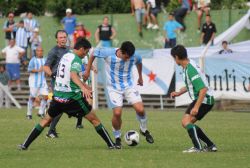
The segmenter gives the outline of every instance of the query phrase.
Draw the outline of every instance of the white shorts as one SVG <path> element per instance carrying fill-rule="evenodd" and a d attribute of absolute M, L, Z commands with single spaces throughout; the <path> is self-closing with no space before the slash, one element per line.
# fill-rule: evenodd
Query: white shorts
<path fill-rule="evenodd" d="M 111 108 L 120 107 L 124 106 L 123 105 L 123 103 L 124 97 L 128 102 L 130 104 L 134 104 L 142 101 L 140 94 L 135 88 L 130 88 L 126 89 L 123 91 L 119 91 L 111 88 L 107 88 L 108 93 L 109 97 L 110 105 L 111 103 Z"/>
<path fill-rule="evenodd" d="M 41 95 L 48 95 L 48 88 L 38 88 L 30 87 L 30 97 L 37 97 Z"/>

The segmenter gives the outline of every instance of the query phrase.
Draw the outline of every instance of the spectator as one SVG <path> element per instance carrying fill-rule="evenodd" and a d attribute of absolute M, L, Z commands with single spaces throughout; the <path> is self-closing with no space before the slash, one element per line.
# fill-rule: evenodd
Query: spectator
<path fill-rule="evenodd" d="M 211 41 L 212 41 L 211 45 L 213 45 L 213 41 L 217 30 L 216 29 L 216 25 L 211 21 L 211 17 L 212 16 L 208 15 L 206 17 L 206 23 L 203 24 L 202 28 L 201 39 L 200 39 L 202 44 L 205 45 L 209 43 Z"/>
<path fill-rule="evenodd" d="M 210 0 L 196 0 L 196 8 L 198 23 L 198 31 L 200 31 L 201 21 L 203 13 L 205 12 L 206 16 L 209 15 L 210 7 L 209 8 L 210 4 Z"/>
<path fill-rule="evenodd" d="M 165 44 L 164 48 L 173 48 L 176 44 L 176 40 L 177 34 L 176 36 L 176 31 L 183 29 L 183 26 L 181 24 L 174 20 L 174 14 L 175 13 L 171 12 L 168 17 L 169 17 L 169 20 L 166 22 L 165 23 L 163 29 L 165 32 Z"/>
<path fill-rule="evenodd" d="M 20 21 L 19 22 L 16 34 L 16 45 L 24 49 L 25 51 L 25 53 L 21 60 L 22 63 L 24 67 L 24 70 L 27 64 L 27 48 L 28 44 L 27 37 L 28 39 L 28 34 L 25 27 L 24 26 L 24 21 L 22 20 Z"/>
<path fill-rule="evenodd" d="M 152 28 L 154 30 L 158 30 L 159 28 L 158 23 L 157 16 L 159 12 L 159 8 L 156 5 L 156 1 L 154 0 L 147 0 L 147 8 L 148 22 L 149 22 L 147 26 L 147 29 L 151 29 Z"/>
<path fill-rule="evenodd" d="M 41 36 L 39 34 L 39 29 L 37 28 L 35 28 L 33 34 L 30 39 L 31 46 L 32 52 L 32 57 L 35 57 L 36 55 L 36 48 L 39 46 L 41 46 L 42 40 Z"/>
<path fill-rule="evenodd" d="M 76 30 L 75 28 L 73 39 L 75 45 L 77 38 L 82 37 L 88 39 L 91 37 L 91 32 L 90 32 L 86 29 L 85 28 L 85 27 L 82 23 L 78 23 L 76 26 Z"/>
<path fill-rule="evenodd" d="M 142 37 L 143 37 L 142 28 L 143 23 L 145 26 L 145 18 L 144 20 L 145 12 L 145 4 L 143 0 L 131 0 L 131 10 L 133 17 L 135 14 L 136 20 L 138 27 L 139 36 Z"/>
<path fill-rule="evenodd" d="M 15 39 L 16 35 L 16 25 L 14 19 L 14 14 L 13 12 L 9 12 L 8 15 L 8 20 L 6 20 L 3 27 L 3 31 L 5 32 L 5 40 L 6 38 L 5 44 L 8 45 L 10 40 L 13 39 Z"/>
<path fill-rule="evenodd" d="M 95 33 L 95 38 L 97 45 L 100 41 L 101 42 L 101 46 L 104 47 L 110 47 L 112 46 L 112 42 L 111 40 L 116 36 L 116 32 L 114 28 L 109 23 L 109 19 L 106 15 L 103 20 L 103 21 L 102 25 L 99 25 Z"/>
<path fill-rule="evenodd" d="M 5 71 L 5 67 L 4 65 L 0 65 L 0 82 L 3 86 L 3 89 L 0 88 L 0 108 L 4 107 L 3 106 L 3 102 L 4 102 L 3 100 L 5 99 L 5 107 L 8 108 L 10 107 L 10 100 L 4 90 L 9 91 L 8 83 L 9 81 L 9 76 L 7 72 Z"/>
<path fill-rule="evenodd" d="M 223 41 L 222 44 L 223 49 L 219 51 L 219 54 L 229 54 L 234 52 L 232 50 L 228 48 L 228 42 L 227 41 Z"/>
<path fill-rule="evenodd" d="M 24 20 L 24 27 L 25 27 L 28 34 L 27 39 L 28 37 L 28 47 L 30 47 L 29 54 L 30 52 L 29 57 L 30 59 L 32 56 L 32 45 L 30 39 L 33 35 L 35 28 L 39 28 L 39 24 L 37 20 L 33 18 L 33 14 L 32 12 L 28 12 L 27 15 L 27 16 Z"/>
<path fill-rule="evenodd" d="M 38 112 L 38 116 L 40 117 L 44 117 L 45 115 L 45 109 L 47 104 L 48 94 L 48 88 L 45 76 L 45 74 L 43 71 L 43 67 L 45 63 L 45 58 L 43 58 L 43 50 L 41 46 L 38 46 L 36 49 L 36 56 L 31 59 L 29 63 L 28 70 L 29 74 L 30 72 L 29 81 L 30 93 L 29 100 L 27 104 L 27 119 L 32 119 L 32 112 L 33 104 L 35 100 L 36 97 L 41 96 L 42 96 L 42 101 L 41 99 L 40 107 Z"/>
<path fill-rule="evenodd" d="M 73 48 L 74 44 L 73 43 L 73 35 L 75 30 L 76 24 L 76 18 L 73 14 L 72 16 L 72 11 L 69 7 L 67 10 L 66 8 L 66 15 L 61 21 L 62 25 L 63 23 L 64 29 L 67 33 L 68 35 L 67 46 L 69 46 Z"/>
<path fill-rule="evenodd" d="M 191 4 L 190 6 L 189 0 L 179 0 L 179 1 L 182 5 L 181 4 L 181 8 L 179 8 L 176 10 L 175 11 L 175 20 L 180 23 L 183 27 L 183 29 L 181 30 L 185 31 L 186 29 L 186 27 L 184 21 L 185 16 L 189 13 L 191 9 Z"/>
<path fill-rule="evenodd" d="M 10 77 L 9 85 L 11 88 L 13 80 L 14 81 L 16 81 L 17 89 L 19 91 L 21 91 L 20 78 L 20 60 L 24 54 L 25 52 L 25 50 L 23 48 L 19 47 L 15 44 L 15 39 L 11 39 L 9 42 L 9 45 L 2 50 L 2 53 L 5 57 L 6 55 L 6 68 L 8 73 Z"/>

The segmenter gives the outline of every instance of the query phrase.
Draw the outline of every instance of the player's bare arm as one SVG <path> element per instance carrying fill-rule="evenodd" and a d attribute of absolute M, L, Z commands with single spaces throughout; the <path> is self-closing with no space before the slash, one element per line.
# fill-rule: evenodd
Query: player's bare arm
<path fill-rule="evenodd" d="M 73 82 L 80 87 L 84 97 L 87 99 L 91 98 L 92 97 L 92 93 L 90 89 L 89 91 L 88 87 L 87 89 L 81 80 L 80 79 L 77 73 L 75 72 L 70 72 L 70 75 Z"/>
<path fill-rule="evenodd" d="M 90 71 L 95 58 L 93 54 L 91 54 L 90 58 L 89 56 L 88 64 L 85 71 L 83 76 L 85 81 L 86 80 L 88 79 L 90 75 Z"/>
<path fill-rule="evenodd" d="M 177 97 L 187 92 L 187 88 L 186 87 L 182 87 L 179 92 L 172 92 L 170 95 L 172 98 Z"/>
<path fill-rule="evenodd" d="M 44 67 L 43 65 L 43 69 L 45 73 L 49 76 L 53 75 L 52 74 L 51 68 L 50 67 L 45 65 Z"/>
<path fill-rule="evenodd" d="M 142 73 L 142 63 L 140 63 L 136 65 L 139 77 L 138 80 L 138 85 L 143 86 L 143 82 Z"/>

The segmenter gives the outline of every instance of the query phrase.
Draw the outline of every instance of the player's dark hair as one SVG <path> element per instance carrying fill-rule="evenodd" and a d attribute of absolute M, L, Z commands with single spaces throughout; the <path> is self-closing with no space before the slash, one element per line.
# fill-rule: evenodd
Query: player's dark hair
<path fill-rule="evenodd" d="M 210 16 L 212 15 L 208 14 L 205 16 L 212 17 Z"/>
<path fill-rule="evenodd" d="M 66 35 L 67 36 L 68 36 L 67 32 L 64 30 L 57 30 L 55 34 L 55 38 L 57 39 L 59 33 L 65 33 Z"/>
<path fill-rule="evenodd" d="M 91 44 L 87 39 L 80 37 L 79 38 L 78 37 L 74 46 L 74 49 L 79 50 L 80 48 L 89 49 L 91 48 Z"/>
<path fill-rule="evenodd" d="M 9 11 L 6 16 L 7 17 L 9 17 L 10 14 L 13 14 L 15 18 L 15 13 L 11 11 Z"/>
<path fill-rule="evenodd" d="M 223 41 L 222 44 L 228 44 L 228 42 L 227 41 Z"/>
<path fill-rule="evenodd" d="M 183 60 L 187 58 L 187 52 L 186 48 L 182 45 L 176 45 L 175 47 L 171 49 L 171 54 L 175 59 L 177 55 L 179 59 Z"/>
<path fill-rule="evenodd" d="M 135 52 L 135 47 L 132 42 L 128 41 L 124 41 L 126 42 L 123 42 L 120 48 L 120 49 L 123 54 L 127 54 L 131 57 Z"/>

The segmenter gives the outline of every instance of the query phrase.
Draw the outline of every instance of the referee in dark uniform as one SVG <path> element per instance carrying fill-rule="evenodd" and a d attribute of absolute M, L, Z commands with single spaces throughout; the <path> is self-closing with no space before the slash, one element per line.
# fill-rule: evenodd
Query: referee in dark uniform
<path fill-rule="evenodd" d="M 211 17 L 210 15 L 206 15 L 206 23 L 203 24 L 202 29 L 201 37 L 200 41 L 201 39 L 201 44 L 204 45 L 208 44 L 211 40 L 212 41 L 211 45 L 213 45 L 213 41 L 215 37 L 216 31 L 217 31 L 216 28 L 215 24 L 211 21 Z"/>
<path fill-rule="evenodd" d="M 48 54 L 48 56 L 46 62 L 44 66 L 44 70 L 47 75 L 51 77 L 52 88 L 53 90 L 55 78 L 57 73 L 57 68 L 60 61 L 60 60 L 64 54 L 68 53 L 68 52 L 70 48 L 66 46 L 67 40 L 67 34 L 65 30 L 58 30 L 55 35 L 56 41 L 57 41 L 57 45 L 50 50 Z M 63 114 L 61 114 L 54 118 L 53 119 L 50 125 L 50 128 L 47 135 L 45 135 L 49 138 L 57 138 L 58 136 L 56 130 L 56 126 L 62 115 Z M 79 118 L 77 122 L 77 126 L 80 125 L 82 126 L 82 118 Z"/>

